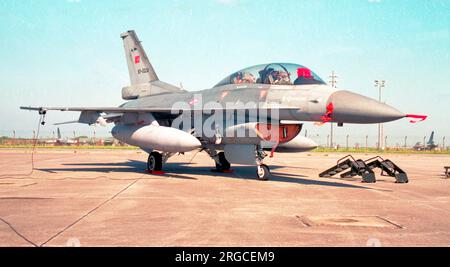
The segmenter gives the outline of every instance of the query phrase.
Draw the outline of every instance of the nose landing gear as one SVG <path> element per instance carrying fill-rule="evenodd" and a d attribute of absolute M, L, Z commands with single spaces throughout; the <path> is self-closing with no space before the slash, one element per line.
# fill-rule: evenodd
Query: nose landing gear
<path fill-rule="evenodd" d="M 266 181 L 269 180 L 270 176 L 270 170 L 268 166 L 264 164 L 262 164 L 257 166 L 257 172 L 256 170 L 257 176 L 257 178 L 262 181 Z"/>
<path fill-rule="evenodd" d="M 256 172 L 258 180 L 265 181 L 269 180 L 271 176 L 269 167 L 265 164 L 264 165 L 263 161 L 268 155 L 259 145 L 256 149 L 256 162 L 257 168 Z"/>

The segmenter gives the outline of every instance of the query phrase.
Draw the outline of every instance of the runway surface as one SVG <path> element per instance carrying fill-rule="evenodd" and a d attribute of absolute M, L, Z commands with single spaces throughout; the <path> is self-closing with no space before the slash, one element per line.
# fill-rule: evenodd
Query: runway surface
<path fill-rule="evenodd" d="M 203 153 L 173 156 L 166 165 L 164 175 L 150 175 L 145 172 L 147 155 L 141 151 L 121 150 L 90 151 L 86 150 L 38 150 L 35 156 L 35 171 L 26 177 L 31 168 L 30 151 L 0 149 L 0 246 L 450 246 L 450 180 L 443 177 L 443 166 L 450 165 L 450 155 L 382 155 L 396 163 L 407 172 L 410 180 L 409 184 L 396 184 L 394 178 L 377 175 L 377 184 L 361 184 L 361 179 L 319 178 L 318 173 L 333 165 L 343 154 L 308 153 L 290 154 L 277 153 L 273 159 L 266 160 L 272 171 L 273 178 L 267 182 L 255 180 L 255 167 L 233 166 L 234 172 L 228 174 L 212 173 L 213 160 Z M 374 155 L 354 154 L 358 158 L 369 158 Z"/>

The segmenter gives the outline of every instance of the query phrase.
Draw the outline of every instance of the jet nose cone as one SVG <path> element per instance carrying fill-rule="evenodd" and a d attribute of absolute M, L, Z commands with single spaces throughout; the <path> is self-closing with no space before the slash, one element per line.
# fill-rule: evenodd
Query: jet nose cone
<path fill-rule="evenodd" d="M 332 115 L 333 121 L 345 123 L 381 123 L 396 120 L 405 117 L 405 114 L 390 106 L 365 96 L 347 91 L 337 91 L 330 96 L 328 103 L 333 103 L 334 109 Z"/>

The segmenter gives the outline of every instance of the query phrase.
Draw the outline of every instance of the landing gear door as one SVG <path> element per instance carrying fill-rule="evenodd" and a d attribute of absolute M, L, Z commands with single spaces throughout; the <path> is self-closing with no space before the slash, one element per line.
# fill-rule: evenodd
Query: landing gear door
<path fill-rule="evenodd" d="M 242 145 L 228 144 L 224 146 L 224 151 L 226 159 L 231 163 L 237 164 L 250 165 L 256 165 L 256 146 L 254 145 Z"/>

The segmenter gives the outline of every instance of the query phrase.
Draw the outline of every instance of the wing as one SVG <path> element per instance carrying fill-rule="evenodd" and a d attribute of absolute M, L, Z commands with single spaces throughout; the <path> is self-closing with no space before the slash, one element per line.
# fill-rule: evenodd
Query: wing
<path fill-rule="evenodd" d="M 163 113 L 180 114 L 186 112 L 201 111 L 205 113 L 209 113 L 215 111 L 238 110 L 255 110 L 264 109 L 268 111 L 277 110 L 299 110 L 298 108 L 280 107 L 264 107 L 244 108 L 238 107 L 216 108 L 206 108 L 202 109 L 192 108 L 188 109 L 166 108 L 151 108 L 141 107 L 137 108 L 119 107 L 29 107 L 21 106 L 20 109 L 27 110 L 37 111 L 41 114 L 44 114 L 48 111 L 54 110 L 57 111 L 66 111 L 85 112 L 112 113 L 118 114 L 129 113 Z"/>
<path fill-rule="evenodd" d="M 171 108 L 164 109 L 158 108 L 134 108 L 112 107 L 27 107 L 23 106 L 19 108 L 25 110 L 38 111 L 42 115 L 46 114 L 48 110 L 49 111 L 55 110 L 56 111 L 68 111 L 81 112 L 79 119 L 77 121 L 73 121 L 54 124 L 59 125 L 71 123 L 80 123 L 87 124 L 91 125 L 97 123 L 105 126 L 109 122 L 113 122 L 121 119 L 122 116 L 127 113 L 157 113 L 180 114 L 184 111 L 180 110 L 175 110 Z"/>
<path fill-rule="evenodd" d="M 164 116 L 171 115 L 178 115 L 187 112 L 201 112 L 206 114 L 210 114 L 213 112 L 224 111 L 228 112 L 232 110 L 253 111 L 251 114 L 256 114 L 260 111 L 258 107 L 250 108 L 232 107 L 222 108 L 198 109 L 194 108 L 186 109 L 164 108 L 151 108 L 141 107 L 137 108 L 121 107 L 27 107 L 23 106 L 19 109 L 37 111 L 42 115 L 46 114 L 49 111 L 55 110 L 56 111 L 68 111 L 81 112 L 79 119 L 73 122 L 83 123 L 91 125 L 95 123 L 103 124 L 107 122 L 113 122 L 120 119 L 123 116 L 128 113 L 153 113 L 160 114 Z M 270 113 L 265 113 L 265 116 L 271 117 L 274 110 L 278 111 L 285 110 L 298 110 L 298 108 L 286 108 L 274 107 L 268 108 L 262 107 Z M 67 123 L 73 123 L 72 121 Z M 271 118 L 278 117 L 275 116 Z"/>
<path fill-rule="evenodd" d="M 88 112 L 111 113 L 137 113 L 141 112 L 158 113 L 167 113 L 179 111 L 180 113 L 184 110 L 180 110 L 169 108 L 134 108 L 112 107 L 29 107 L 21 106 L 20 109 L 37 111 L 42 114 L 47 112 L 51 110 L 60 111 L 69 111 Z"/>

